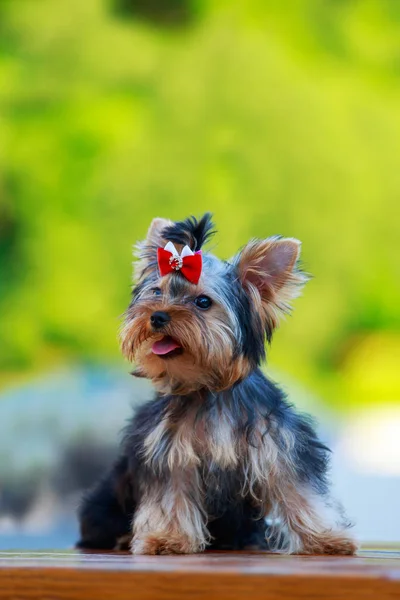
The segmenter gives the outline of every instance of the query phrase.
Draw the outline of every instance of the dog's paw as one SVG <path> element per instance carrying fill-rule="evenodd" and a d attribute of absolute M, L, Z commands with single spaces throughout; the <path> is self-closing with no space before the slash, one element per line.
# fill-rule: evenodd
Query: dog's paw
<path fill-rule="evenodd" d="M 199 552 L 203 549 L 198 544 L 184 536 L 174 535 L 167 535 L 163 533 L 153 533 L 143 536 L 135 536 L 132 542 L 131 550 L 134 555 L 161 555 L 184 554 L 190 554 Z"/>
<path fill-rule="evenodd" d="M 326 534 L 308 540 L 304 545 L 303 551 L 298 553 L 311 554 L 345 555 L 352 555 L 356 553 L 358 549 L 357 543 L 352 539 L 346 536 L 327 531 Z"/>
<path fill-rule="evenodd" d="M 352 555 L 356 553 L 358 549 L 358 545 L 351 538 L 341 537 L 335 537 L 325 541 L 323 547 L 323 554 L 340 555 Z"/>

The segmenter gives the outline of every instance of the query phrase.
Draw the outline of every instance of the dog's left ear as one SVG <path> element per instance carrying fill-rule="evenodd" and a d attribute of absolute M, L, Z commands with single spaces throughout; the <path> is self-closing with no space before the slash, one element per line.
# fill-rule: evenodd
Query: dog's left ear
<path fill-rule="evenodd" d="M 243 286 L 258 306 L 265 312 L 266 316 L 274 327 L 278 324 L 280 313 L 290 311 L 290 301 L 299 295 L 301 288 L 308 278 L 298 267 L 298 262 L 301 244 L 297 239 L 291 238 L 272 237 L 264 240 L 251 240 L 234 259 L 234 264 L 237 270 L 238 276 Z"/>

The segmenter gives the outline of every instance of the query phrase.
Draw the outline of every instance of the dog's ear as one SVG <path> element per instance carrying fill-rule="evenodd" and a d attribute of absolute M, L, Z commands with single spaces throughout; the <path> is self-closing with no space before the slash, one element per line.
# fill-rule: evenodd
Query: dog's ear
<path fill-rule="evenodd" d="M 280 314 L 290 311 L 290 303 L 292 299 L 299 295 L 301 288 L 308 279 L 307 275 L 300 270 L 298 264 L 301 244 L 298 240 L 291 238 L 272 237 L 264 240 L 251 240 L 233 260 L 238 276 L 243 286 L 249 294 L 257 307 L 273 328 L 277 326 Z"/>
<path fill-rule="evenodd" d="M 156 248 L 166 246 L 167 240 L 163 238 L 162 233 L 165 229 L 173 225 L 173 221 L 163 218 L 158 217 L 153 219 L 149 227 L 145 243 Z"/>
<path fill-rule="evenodd" d="M 240 254 L 237 263 L 238 271 L 241 282 L 245 287 L 249 285 L 255 286 L 263 297 L 267 299 L 271 299 L 284 287 L 286 283 L 291 277 L 300 253 L 300 242 L 295 239 L 275 238 L 277 237 L 263 240 L 252 240 L 244 247 Z"/>
<path fill-rule="evenodd" d="M 162 234 L 165 229 L 173 225 L 173 222 L 167 219 L 161 218 L 154 218 L 151 223 L 145 240 L 137 244 L 134 248 L 134 256 L 137 260 L 134 266 L 134 278 L 137 282 L 144 276 L 157 273 L 157 248 L 166 246 L 167 241 Z"/>

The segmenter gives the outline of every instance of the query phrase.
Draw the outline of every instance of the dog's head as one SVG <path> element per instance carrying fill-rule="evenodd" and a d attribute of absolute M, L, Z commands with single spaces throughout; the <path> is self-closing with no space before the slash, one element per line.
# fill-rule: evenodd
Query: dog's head
<path fill-rule="evenodd" d="M 161 391 L 181 394 L 205 387 L 215 391 L 225 389 L 244 377 L 265 358 L 265 340 L 270 341 L 281 314 L 290 311 L 290 301 L 297 295 L 308 277 L 298 269 L 300 243 L 296 239 L 276 237 L 250 241 L 231 261 L 222 261 L 201 249 L 214 233 L 210 214 L 206 214 L 199 221 L 192 217 L 177 223 L 158 218 L 152 221 L 146 240 L 137 246 L 138 260 L 135 271 L 135 286 L 121 333 L 122 351 L 129 360 L 135 361 L 140 374 L 153 380 Z"/>

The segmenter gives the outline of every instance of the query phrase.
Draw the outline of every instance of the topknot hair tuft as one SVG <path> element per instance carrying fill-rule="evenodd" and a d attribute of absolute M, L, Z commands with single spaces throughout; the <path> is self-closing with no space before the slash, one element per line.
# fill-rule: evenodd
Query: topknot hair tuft
<path fill-rule="evenodd" d="M 194 251 L 199 251 L 202 247 L 215 233 L 214 225 L 212 221 L 212 214 L 207 211 L 199 221 L 193 216 L 181 221 L 174 223 L 163 230 L 162 233 L 163 238 L 178 244 L 187 245 Z"/>

